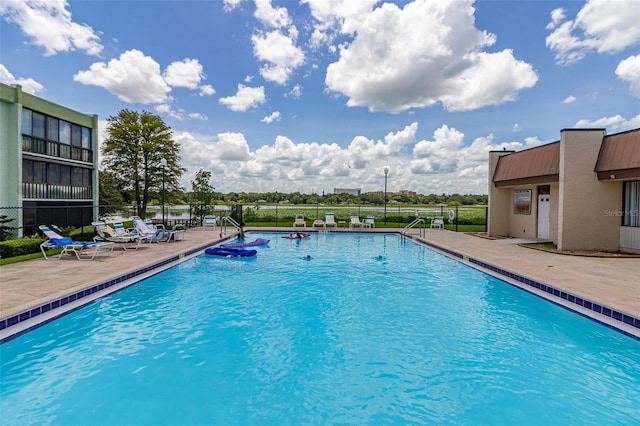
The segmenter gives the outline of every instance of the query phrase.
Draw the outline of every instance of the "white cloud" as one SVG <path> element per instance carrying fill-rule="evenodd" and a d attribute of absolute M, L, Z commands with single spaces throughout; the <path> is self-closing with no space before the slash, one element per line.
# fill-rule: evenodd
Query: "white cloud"
<path fill-rule="evenodd" d="M 293 72 L 304 63 L 304 54 L 302 50 L 295 45 L 295 40 L 284 34 L 279 30 L 275 30 L 270 32 L 257 34 L 252 37 L 254 54 L 259 61 L 266 62 L 260 69 L 260 74 L 265 80 L 281 84 L 285 84 Z"/>
<path fill-rule="evenodd" d="M 207 84 L 199 87 L 200 91 L 200 96 L 209 96 L 215 94 L 216 92 L 213 86 Z"/>
<path fill-rule="evenodd" d="M 73 22 L 71 13 L 66 8 L 70 5 L 64 0 L 1 0 L 0 5 L 0 13 L 6 21 L 17 24 L 26 35 L 32 38 L 33 44 L 45 48 L 45 55 L 49 56 L 62 52 L 77 50 L 81 50 L 91 55 L 98 55 L 103 49 L 99 37 L 90 26 Z"/>
<path fill-rule="evenodd" d="M 276 111 L 274 112 L 268 116 L 265 117 L 260 121 L 268 124 L 270 124 L 274 121 L 280 121 L 281 117 L 281 115 L 279 111 Z"/>
<path fill-rule="evenodd" d="M 604 117 L 594 120 L 580 120 L 573 126 L 576 128 L 605 128 L 613 132 L 624 131 L 640 127 L 640 114 L 628 120 L 619 115 L 608 117 Z"/>
<path fill-rule="evenodd" d="M 31 78 L 15 78 L 4 65 L 0 64 L 0 82 L 8 85 L 12 85 L 17 84 L 22 86 L 22 89 L 25 93 L 34 94 L 34 95 L 44 90 L 43 85 Z"/>
<path fill-rule="evenodd" d="M 119 59 L 113 59 L 106 64 L 102 62 L 93 63 L 87 71 L 81 71 L 74 75 L 74 80 L 87 85 L 93 85 L 105 88 L 124 102 L 145 104 L 162 103 L 168 100 L 168 95 L 171 89 L 162 77 L 159 64 L 152 58 L 135 49 L 124 52 Z"/>
<path fill-rule="evenodd" d="M 155 106 L 155 111 L 160 114 L 167 116 L 180 121 L 184 121 L 186 119 L 202 120 L 203 121 L 207 119 L 207 117 L 200 113 L 187 113 L 182 109 L 174 110 L 170 104 L 163 103 Z"/>
<path fill-rule="evenodd" d="M 293 99 L 299 99 L 302 95 L 303 91 L 303 87 L 299 84 L 296 84 L 289 92 L 284 95 L 287 97 L 289 97 Z"/>
<path fill-rule="evenodd" d="M 572 95 L 570 95 L 561 102 L 564 104 L 568 104 L 572 103 L 576 101 L 576 97 L 575 97 Z"/>
<path fill-rule="evenodd" d="M 289 17 L 287 9 L 284 7 L 280 7 L 274 8 L 271 4 L 271 0 L 255 0 L 256 10 L 255 17 L 266 26 L 274 28 L 282 28 L 291 25 L 291 21 Z"/>
<path fill-rule="evenodd" d="M 386 3 L 367 14 L 344 19 L 341 31 L 356 34 L 352 42 L 341 45 L 339 61 L 328 65 L 325 82 L 328 89 L 348 97 L 347 106 L 367 106 L 370 111 L 386 111 L 395 113 L 412 108 L 429 107 L 439 102 L 449 111 L 465 111 L 515 100 L 520 90 L 534 86 L 538 78 L 531 65 L 515 59 L 511 50 L 507 49 L 492 54 L 481 50 L 495 43 L 495 35 L 475 29 L 473 0 L 445 0 L 436 2 L 423 0 L 417 0 L 400 9 L 394 4 Z"/>
<path fill-rule="evenodd" d="M 183 87 L 191 89 L 196 89 L 203 78 L 205 78 L 202 66 L 197 59 L 186 58 L 182 61 L 172 62 L 165 70 L 163 76 L 167 84 L 174 87 Z"/>
<path fill-rule="evenodd" d="M 615 71 L 618 78 L 629 83 L 630 85 L 630 91 L 635 97 L 640 97 L 640 54 L 635 56 L 632 56 L 620 62 Z"/>
<path fill-rule="evenodd" d="M 223 0 L 223 10 L 227 12 L 233 11 L 243 0 Z"/>
<path fill-rule="evenodd" d="M 521 126 L 517 123 L 515 123 L 512 130 L 513 132 L 517 132 L 521 130 Z"/>
<path fill-rule="evenodd" d="M 266 98 L 263 86 L 257 87 L 248 87 L 238 83 L 237 90 L 238 88 L 236 95 L 228 97 L 219 98 L 220 103 L 228 107 L 230 110 L 242 112 L 262 104 L 266 102 Z"/>
<path fill-rule="evenodd" d="M 551 22 L 546 28 L 553 31 L 546 37 L 546 46 L 556 53 L 556 62 L 561 65 L 569 65 L 582 60 L 589 52 L 606 53 L 617 53 L 640 42 L 640 18 L 637 1 L 588 0 L 573 20 L 567 20 L 563 10 L 557 9 L 551 12 Z"/>

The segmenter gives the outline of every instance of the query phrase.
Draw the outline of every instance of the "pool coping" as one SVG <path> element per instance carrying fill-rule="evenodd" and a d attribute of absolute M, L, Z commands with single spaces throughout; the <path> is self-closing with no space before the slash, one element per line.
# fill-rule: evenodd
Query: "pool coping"
<path fill-rule="evenodd" d="M 640 340 L 640 318 L 619 311 L 557 288 L 542 281 L 533 279 L 474 257 L 433 242 L 422 237 L 409 234 L 399 230 L 383 229 L 367 230 L 368 232 L 395 234 L 426 246 L 439 253 L 519 288 L 579 314 L 631 337 Z M 204 243 L 161 259 L 149 265 L 104 281 L 82 290 L 76 291 L 25 311 L 0 319 L 0 345 L 69 312 L 129 286 L 149 276 L 153 275 L 202 253 L 212 243 Z M 363 233 L 359 229 L 339 229 L 338 233 Z M 252 229 L 253 232 L 291 232 L 287 230 L 276 230 Z M 237 236 L 233 234 L 222 238 L 215 243 L 222 243 Z M 321 229 L 311 230 L 311 232 L 337 232 Z"/>

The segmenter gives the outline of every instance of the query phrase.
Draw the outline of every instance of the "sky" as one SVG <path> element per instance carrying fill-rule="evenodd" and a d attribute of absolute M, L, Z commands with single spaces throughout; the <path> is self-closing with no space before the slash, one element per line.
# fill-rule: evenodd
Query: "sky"
<path fill-rule="evenodd" d="M 383 190 L 387 168 L 388 192 L 407 190 L 425 194 L 487 194 L 489 150 L 520 150 L 559 140 L 562 128 L 605 128 L 608 135 L 640 127 L 640 0 L 545 1 L 541 0 L 425 0 L 403 1 L 350 0 L 161 0 L 0 0 L 0 82 L 21 85 L 24 91 L 78 111 L 99 116 L 100 142 L 105 138 L 106 120 L 124 109 L 156 113 L 172 129 L 174 139 L 180 146 L 181 163 L 187 170 L 180 183 L 188 191 L 198 169 L 210 171 L 216 192 L 274 192 L 331 193 L 336 188 L 360 188 L 363 192 Z"/>

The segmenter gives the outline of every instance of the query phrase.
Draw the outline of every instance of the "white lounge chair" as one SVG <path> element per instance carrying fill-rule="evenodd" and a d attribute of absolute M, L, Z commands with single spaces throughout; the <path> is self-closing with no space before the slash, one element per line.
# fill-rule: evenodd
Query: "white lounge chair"
<path fill-rule="evenodd" d="M 312 224 L 312 228 L 319 227 L 326 228 L 326 225 L 324 220 L 320 219 L 316 219 Z"/>
<path fill-rule="evenodd" d="M 434 228 L 443 229 L 444 225 L 444 221 L 443 217 L 434 217 L 436 218 L 432 218 L 431 221 L 430 228 Z"/>
<path fill-rule="evenodd" d="M 116 244 L 122 244 L 124 250 L 127 250 L 127 247 L 137 250 L 142 239 L 135 235 L 123 234 L 119 235 L 116 230 L 103 221 L 96 221 L 91 223 L 93 224 L 96 235 L 92 238 L 94 242 L 112 242 Z"/>
<path fill-rule="evenodd" d="M 350 221 L 349 228 L 351 229 L 357 226 L 359 228 L 363 227 L 362 226 L 362 222 L 360 220 L 359 216 L 351 216 Z"/>
<path fill-rule="evenodd" d="M 151 238 L 150 236 L 143 236 L 139 235 L 134 229 L 126 229 L 123 223 L 117 222 L 112 225 L 117 236 L 135 238 L 139 242 L 145 241 L 150 242 Z"/>
<path fill-rule="evenodd" d="M 362 226 L 368 228 L 375 228 L 375 220 L 374 216 L 367 216 L 367 218 L 362 222 Z"/>
<path fill-rule="evenodd" d="M 329 227 L 331 226 L 336 228 L 339 226 L 338 225 L 335 220 L 335 216 L 334 213 L 325 213 L 325 227 Z"/>
<path fill-rule="evenodd" d="M 135 232 L 142 237 L 146 238 L 150 242 L 162 242 L 160 241 L 168 242 L 172 235 L 171 231 L 163 229 L 157 229 L 147 223 L 137 216 L 133 216 L 133 221 Z"/>
<path fill-rule="evenodd" d="M 107 250 L 107 256 L 110 256 L 112 251 L 115 246 L 115 242 L 81 242 L 75 241 L 53 230 L 48 226 L 44 225 L 40 225 L 39 230 L 49 239 L 39 245 L 45 259 L 50 260 L 54 259 L 59 260 L 66 254 L 74 254 L 78 260 L 93 260 L 100 250 Z M 56 257 L 48 257 L 46 252 L 54 248 L 63 248 L 62 252 Z"/>
<path fill-rule="evenodd" d="M 208 228 L 215 230 L 216 228 L 217 221 L 217 217 L 213 215 L 208 215 L 203 218 L 202 226 L 204 231 Z"/>
<path fill-rule="evenodd" d="M 166 242 L 179 240 L 184 239 L 184 235 L 186 232 L 186 227 L 183 225 L 176 225 L 171 229 L 166 229 L 163 224 L 154 224 L 150 218 L 144 221 L 147 226 L 156 230 L 160 230 L 165 232 L 165 235 L 169 234 L 168 239 L 167 237 Z M 162 240 L 164 241 L 164 237 Z"/>
<path fill-rule="evenodd" d="M 296 215 L 293 225 L 292 225 L 294 228 L 298 226 L 303 226 L 301 227 L 306 228 L 306 222 L 303 215 Z"/>

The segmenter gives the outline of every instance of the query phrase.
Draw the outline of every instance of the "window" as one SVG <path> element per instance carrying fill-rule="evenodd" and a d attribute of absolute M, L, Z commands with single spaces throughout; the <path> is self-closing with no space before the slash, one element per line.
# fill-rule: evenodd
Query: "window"
<path fill-rule="evenodd" d="M 33 124 L 32 131 L 32 136 L 43 139 L 45 138 L 45 115 L 39 113 L 33 112 L 32 117 Z"/>
<path fill-rule="evenodd" d="M 70 145 L 71 143 L 71 124 L 68 122 L 60 120 L 59 125 L 59 129 L 60 139 L 59 141 L 64 144 Z"/>
<path fill-rule="evenodd" d="M 82 127 L 82 147 L 86 149 L 91 149 L 91 129 L 84 127 Z"/>
<path fill-rule="evenodd" d="M 532 190 L 515 190 L 513 193 L 514 196 L 513 201 L 513 213 L 519 215 L 531 215 L 531 210 Z"/>
<path fill-rule="evenodd" d="M 61 182 L 61 178 L 60 165 L 58 164 L 49 164 L 47 172 L 48 176 L 48 183 L 53 184 L 60 184 Z"/>
<path fill-rule="evenodd" d="M 22 176 L 23 182 L 34 182 L 34 180 L 33 161 L 29 160 L 23 159 L 22 172 Z"/>
<path fill-rule="evenodd" d="M 53 141 L 58 142 L 59 140 L 59 120 L 55 118 L 51 117 L 47 117 L 47 139 Z"/>
<path fill-rule="evenodd" d="M 32 135 L 32 110 L 22 108 L 22 134 L 27 135 Z"/>
<path fill-rule="evenodd" d="M 45 162 L 37 161 L 33 161 L 33 182 L 36 183 L 45 183 L 47 182 L 46 175 L 47 170 Z"/>
<path fill-rule="evenodd" d="M 81 147 L 82 145 L 82 133 L 81 126 L 73 124 L 72 123 L 71 130 L 72 128 L 71 137 L 71 142 L 72 146 Z"/>
<path fill-rule="evenodd" d="M 623 226 L 636 227 L 640 227 L 640 181 L 631 181 L 629 182 L 624 182 L 624 203 Z"/>

